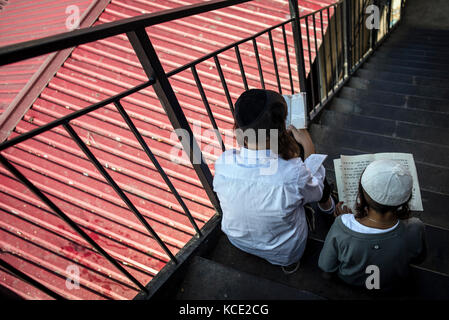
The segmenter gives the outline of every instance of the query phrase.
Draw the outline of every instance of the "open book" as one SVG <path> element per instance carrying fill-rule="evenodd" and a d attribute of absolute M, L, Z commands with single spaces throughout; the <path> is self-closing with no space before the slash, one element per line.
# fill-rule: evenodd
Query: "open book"
<path fill-rule="evenodd" d="M 298 93 L 291 95 L 283 95 L 284 98 L 287 104 L 288 112 L 286 122 L 286 126 L 292 125 L 298 129 L 307 128 L 307 117 L 306 98 L 306 94 L 303 92 Z"/>
<path fill-rule="evenodd" d="M 361 175 L 366 167 L 372 162 L 376 160 L 393 160 L 398 162 L 408 169 L 412 176 L 413 180 L 413 184 L 412 197 L 409 203 L 410 209 L 416 211 L 423 211 L 420 189 L 417 174 L 415 163 L 412 154 L 404 153 L 378 153 L 376 154 L 371 154 L 352 156 L 346 156 L 342 155 L 340 159 L 335 159 L 334 164 L 339 200 L 343 202 L 354 211 L 358 190 L 359 183 Z"/>

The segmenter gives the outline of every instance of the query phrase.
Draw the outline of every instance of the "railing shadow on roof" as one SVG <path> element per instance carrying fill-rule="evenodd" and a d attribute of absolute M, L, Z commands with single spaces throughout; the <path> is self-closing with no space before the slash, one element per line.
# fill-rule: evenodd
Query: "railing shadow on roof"
<path fill-rule="evenodd" d="M 180 141 L 208 197 L 217 213 L 212 225 L 203 227 L 209 231 L 218 224 L 221 211 L 219 202 L 212 188 L 212 174 L 206 163 L 186 117 L 168 79 L 184 71 L 190 70 L 222 150 L 226 148 L 197 71 L 197 64 L 213 58 L 231 113 L 233 113 L 233 103 L 219 59 L 219 54 L 232 49 L 235 53 L 244 89 L 249 88 L 239 46 L 247 42 L 252 44 L 259 74 L 260 87 L 266 88 L 258 50 L 258 37 L 268 36 L 278 92 L 282 93 L 282 89 L 272 34 L 273 30 L 281 30 L 287 66 L 290 93 L 297 91 L 306 92 L 308 99 L 308 113 L 311 118 L 317 115 L 357 69 L 372 53 L 391 31 L 392 23 L 391 10 L 392 0 L 382 2 L 374 0 L 341 0 L 304 16 L 299 15 L 297 0 L 289 0 L 291 17 L 280 23 L 214 51 L 169 72 L 165 72 L 145 28 L 154 25 L 244 3 L 251 0 L 213 0 L 206 2 L 144 15 L 44 38 L 0 48 L 0 66 L 125 33 L 149 80 L 132 88 L 15 137 L 0 144 L 0 152 L 59 126 L 63 127 L 69 135 L 145 228 L 150 236 L 156 240 L 170 259 L 162 278 L 166 279 L 167 275 L 185 261 L 188 255 L 185 250 L 175 256 L 78 135 L 69 122 L 107 105 L 113 104 L 181 206 L 196 232 L 188 246 L 193 247 L 204 238 L 204 233 L 198 227 L 188 208 L 121 103 L 122 99 L 145 88 L 152 86 L 174 129 L 188 133 L 186 139 L 179 133 Z M 0 160 L 4 167 L 72 228 L 142 291 L 144 297 L 150 296 L 161 284 L 157 275 L 148 285 L 143 285 L 86 233 L 67 215 L 13 165 L 4 155 L 0 153 Z M 365 26 L 366 8 L 374 4 L 381 5 L 383 27 L 378 30 L 368 30 Z M 24 281 L 38 287 L 57 299 L 62 296 L 45 287 L 5 262 L 0 266 Z M 287 24 L 291 27 L 296 57 L 290 61 L 286 31 Z M 297 77 L 293 75 L 291 64 L 295 66 Z M 327 23 L 327 32 L 324 31 L 323 22 Z M 317 35 L 317 23 L 322 31 Z M 300 88 L 294 88 L 297 82 Z M 303 38 L 308 47 L 303 44 Z"/>

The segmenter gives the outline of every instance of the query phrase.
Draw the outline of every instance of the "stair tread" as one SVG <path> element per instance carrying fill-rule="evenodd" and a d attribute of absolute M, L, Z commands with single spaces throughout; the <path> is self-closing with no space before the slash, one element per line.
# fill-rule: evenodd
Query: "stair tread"
<path fill-rule="evenodd" d="M 383 63 L 378 61 L 374 62 L 368 61 L 363 65 L 364 69 L 380 71 L 385 71 L 402 74 L 420 76 L 425 76 L 434 78 L 438 78 L 442 79 L 447 80 L 449 79 L 449 73 L 445 71 L 437 70 L 430 70 L 423 68 L 417 68 L 406 66 L 400 66 L 393 64 Z"/>
<path fill-rule="evenodd" d="M 407 66 L 412 68 L 421 69 L 425 69 L 430 71 L 433 70 L 448 69 L 449 66 L 446 62 L 445 64 L 429 62 L 427 60 L 415 61 L 407 60 L 400 58 L 390 57 L 386 57 L 374 55 L 369 58 L 369 63 L 375 63 L 379 62 L 385 64 L 391 64 L 395 66 Z"/>
<path fill-rule="evenodd" d="M 447 54 L 449 51 L 449 47 L 439 47 L 427 46 L 424 44 L 420 45 L 418 44 L 395 42 L 386 42 L 383 46 L 382 50 L 383 49 L 397 49 L 413 51 L 421 51 L 425 52 L 425 53 L 434 51 L 438 48 L 438 55 L 440 55 Z"/>
<path fill-rule="evenodd" d="M 441 79 L 422 76 L 418 76 L 396 73 L 385 71 L 364 70 L 363 67 L 356 71 L 356 76 L 363 79 L 374 80 L 383 80 L 391 82 L 400 83 L 410 84 L 414 85 L 444 88 L 444 89 L 449 88 L 449 83 L 440 81 Z"/>
<path fill-rule="evenodd" d="M 449 90 L 431 86 L 411 84 L 400 83 L 383 79 L 382 80 L 374 79 L 366 79 L 355 76 L 353 76 L 348 83 L 350 87 L 369 90 L 371 89 L 376 90 L 389 92 L 397 94 L 412 95 L 414 96 L 427 97 L 431 99 L 440 99 L 449 100 Z"/>
<path fill-rule="evenodd" d="M 370 292 L 366 290 L 346 285 L 339 281 L 333 280 L 326 280 L 321 277 L 322 272 L 318 266 L 318 259 L 323 243 L 322 241 L 309 238 L 304 255 L 301 260 L 301 265 L 296 273 L 289 275 L 283 274 L 280 267 L 272 265 L 263 259 L 244 252 L 234 247 L 229 241 L 225 235 L 221 235 L 217 245 L 207 258 L 247 273 L 253 274 L 259 277 L 282 283 L 292 287 L 298 288 L 328 299 L 376 299 L 374 292 Z M 412 280 L 411 287 L 389 298 L 396 299 L 431 298 L 446 299 L 449 297 L 449 278 L 445 275 L 430 271 L 420 267 L 411 267 Z M 434 285 L 432 290 L 426 289 L 427 283 L 431 283 Z"/>
<path fill-rule="evenodd" d="M 429 143 L 449 147 L 449 128 L 445 127 L 436 127 L 417 124 L 384 118 L 380 118 L 352 113 L 344 113 L 331 110 L 327 110 L 320 116 L 320 123 L 332 127 L 334 126 L 361 131 L 399 138 L 413 140 L 418 142 Z"/>
<path fill-rule="evenodd" d="M 368 117 L 372 117 L 412 123 L 425 126 L 430 126 L 444 128 L 449 128 L 449 114 L 425 110 L 415 109 L 372 103 L 365 103 L 361 104 L 345 98 L 335 97 L 329 105 L 329 109 L 338 112 L 359 115 L 363 115 Z"/>
<path fill-rule="evenodd" d="M 177 299 L 186 300 L 224 300 L 250 300 L 254 299 L 259 300 L 323 300 L 323 298 L 309 292 L 288 286 L 284 284 L 241 271 L 217 262 L 199 256 L 195 256 L 190 264 L 177 295 Z"/>
<path fill-rule="evenodd" d="M 400 59 L 404 61 L 410 61 L 411 63 L 422 62 L 423 60 L 422 55 L 410 53 L 411 52 L 406 52 L 386 51 L 378 50 L 380 51 L 374 52 L 373 57 L 381 59 Z M 433 64 L 443 65 L 445 67 L 449 67 L 449 61 L 442 57 L 426 57 L 426 62 Z"/>
<path fill-rule="evenodd" d="M 338 96 L 344 98 L 360 103 L 373 103 L 385 105 L 397 106 L 406 108 L 426 110 L 439 112 L 449 114 L 448 101 L 443 99 L 433 99 L 428 97 L 424 97 L 394 93 L 372 89 L 368 90 L 349 87 L 350 86 L 344 86 Z"/>

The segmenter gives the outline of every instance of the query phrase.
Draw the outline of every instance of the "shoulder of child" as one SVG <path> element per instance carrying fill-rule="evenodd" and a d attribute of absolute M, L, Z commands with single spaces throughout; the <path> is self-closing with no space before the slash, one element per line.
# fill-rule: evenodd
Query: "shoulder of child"
<path fill-rule="evenodd" d="M 415 217 L 413 217 L 406 219 L 402 220 L 402 222 L 408 229 L 413 228 L 424 228 L 424 224 L 419 218 Z"/>
<path fill-rule="evenodd" d="M 404 225 L 408 233 L 412 234 L 421 233 L 424 231 L 425 227 L 424 223 L 418 218 L 414 217 L 413 217 L 406 219 L 402 220 L 402 222 Z"/>

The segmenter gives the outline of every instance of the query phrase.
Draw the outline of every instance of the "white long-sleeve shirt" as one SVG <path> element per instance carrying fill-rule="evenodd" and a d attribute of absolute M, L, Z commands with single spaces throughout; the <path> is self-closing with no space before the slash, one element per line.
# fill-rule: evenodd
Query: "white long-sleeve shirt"
<path fill-rule="evenodd" d="M 304 252 L 308 231 L 304 208 L 304 204 L 320 200 L 322 196 L 325 170 L 322 165 L 326 155 L 311 155 L 304 162 L 299 158 L 285 160 L 270 150 L 253 150 L 242 148 L 238 150 L 229 150 L 223 153 L 215 163 L 215 174 L 213 182 L 214 189 L 218 196 L 223 213 L 222 224 L 222 230 L 228 237 L 232 244 L 244 251 L 261 257 L 276 265 L 288 265 L 299 260 Z"/>

